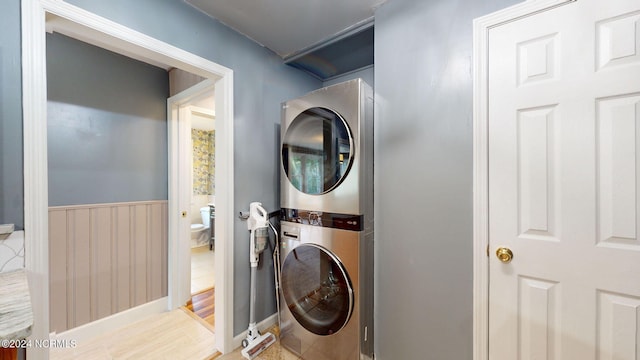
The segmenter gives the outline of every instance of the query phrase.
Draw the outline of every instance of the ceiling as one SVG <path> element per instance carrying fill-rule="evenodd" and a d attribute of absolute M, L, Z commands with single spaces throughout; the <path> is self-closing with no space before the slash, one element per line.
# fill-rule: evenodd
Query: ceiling
<path fill-rule="evenodd" d="M 287 64 L 306 71 L 323 80 L 369 65 L 373 65 L 373 18 L 375 10 L 387 0 L 205 0 L 183 0 L 189 4 L 279 55 Z M 344 49 L 348 49 L 351 54 L 360 54 L 360 56 L 348 56 L 345 62 Z"/>

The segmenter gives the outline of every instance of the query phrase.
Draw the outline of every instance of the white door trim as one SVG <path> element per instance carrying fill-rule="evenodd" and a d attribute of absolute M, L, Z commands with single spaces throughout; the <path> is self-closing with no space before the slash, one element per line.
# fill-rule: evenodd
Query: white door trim
<path fill-rule="evenodd" d="M 205 93 L 213 91 L 216 105 L 216 130 L 215 134 L 216 152 L 216 210 L 215 225 L 216 239 L 215 264 L 215 282 L 216 286 L 215 309 L 224 309 L 216 312 L 216 334 L 224 333 L 225 337 L 221 340 L 216 335 L 216 347 L 221 353 L 226 353 L 236 348 L 233 336 L 233 270 L 234 262 L 232 241 L 233 237 L 233 145 L 233 128 L 230 121 L 225 121 L 218 109 L 218 104 L 224 104 L 226 94 L 232 94 L 232 89 L 225 89 L 225 77 L 219 80 L 207 79 L 169 98 L 167 104 L 169 122 L 168 126 L 169 150 L 169 213 L 179 214 L 183 211 L 189 211 L 192 187 L 192 160 L 180 161 L 177 155 L 191 152 L 190 147 L 191 124 L 186 114 L 190 110 L 182 106 L 192 101 Z M 189 221 L 180 223 L 180 217 L 169 218 L 169 308 L 174 309 L 185 303 L 190 298 L 190 242 L 183 239 L 190 234 Z M 186 177 L 179 174 L 188 174 Z"/>
<path fill-rule="evenodd" d="M 187 71 L 208 78 L 216 78 L 216 95 L 219 148 L 217 188 L 220 189 L 216 204 L 219 211 L 216 217 L 217 231 L 220 238 L 233 240 L 233 71 L 227 68 L 138 32 L 60 0 L 22 0 L 21 7 L 23 121 L 25 264 L 29 277 L 34 323 L 31 337 L 37 339 L 49 339 L 49 282 L 47 139 L 46 114 L 47 105 L 46 48 L 46 16 L 56 16 L 76 32 L 79 27 L 83 30 L 76 35 L 86 41 L 118 52 L 140 59 L 151 60 Z M 233 246 L 220 246 L 222 242 L 217 247 L 221 260 L 216 265 L 226 274 L 216 285 L 216 289 L 224 294 L 216 318 L 225 327 L 217 328 L 216 345 L 222 353 L 233 350 Z M 27 356 L 34 359 L 48 359 L 48 349 L 30 347 Z M 169 197 L 170 231 L 172 218 L 175 224 L 178 213 L 171 214 L 176 198 Z M 170 262 L 169 275 L 173 270 Z"/>
<path fill-rule="evenodd" d="M 179 161 L 191 152 L 190 145 L 191 123 L 187 107 L 190 102 L 204 93 L 215 91 L 216 81 L 212 79 L 207 79 L 171 97 L 167 101 L 169 152 L 169 171 L 170 175 L 169 188 L 169 199 L 173 199 L 168 212 L 176 214 L 186 210 L 189 214 L 192 186 L 192 161 Z M 184 239 L 190 232 L 186 223 L 190 221 L 190 214 L 183 223 L 178 222 L 179 218 L 175 218 L 173 224 L 170 220 L 169 268 L 176 269 L 169 274 L 169 283 L 173 285 L 169 287 L 169 309 L 174 309 L 185 303 L 190 298 L 190 242 Z M 216 256 L 222 251 L 217 251 Z"/>
<path fill-rule="evenodd" d="M 521 3 L 476 19 L 473 23 L 473 131 L 473 250 L 473 269 L 473 360 L 488 360 L 489 340 L 489 316 L 488 312 L 489 298 L 489 242 L 488 227 L 489 223 L 488 212 L 488 124 L 488 35 L 491 28 L 572 2 L 577 0 L 528 0 Z"/>

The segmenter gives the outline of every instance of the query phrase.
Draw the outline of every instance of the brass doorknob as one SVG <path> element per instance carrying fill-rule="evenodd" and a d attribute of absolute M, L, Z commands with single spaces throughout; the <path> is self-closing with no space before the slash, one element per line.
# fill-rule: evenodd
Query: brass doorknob
<path fill-rule="evenodd" d="M 509 248 L 503 247 L 499 247 L 496 252 L 496 255 L 501 262 L 506 263 L 510 263 L 513 258 L 513 253 Z"/>

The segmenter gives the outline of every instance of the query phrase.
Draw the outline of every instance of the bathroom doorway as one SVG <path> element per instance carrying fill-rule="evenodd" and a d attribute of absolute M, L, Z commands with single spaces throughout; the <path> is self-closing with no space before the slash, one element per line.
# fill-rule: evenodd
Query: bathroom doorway
<path fill-rule="evenodd" d="M 171 154 L 177 160 L 179 174 L 176 189 L 182 199 L 188 200 L 179 206 L 190 227 L 179 227 L 175 243 L 176 250 L 177 306 L 187 303 L 187 307 L 215 328 L 215 279 L 225 273 L 224 269 L 215 269 L 221 260 L 217 261 L 216 238 L 220 241 L 224 240 L 216 229 L 216 164 L 218 136 L 215 107 L 216 101 L 216 93 L 215 82 L 178 69 L 170 70 L 171 96 L 168 100 L 168 107 L 170 111 L 170 121 L 176 143 Z"/>
<path fill-rule="evenodd" d="M 183 113 L 187 115 L 187 121 L 190 125 L 191 152 L 185 162 L 191 161 L 191 197 L 189 217 L 191 222 L 189 239 L 190 255 L 190 290 L 191 298 L 187 303 L 186 307 L 215 328 L 215 102 L 214 89 L 202 91 L 183 106 L 187 109 Z"/>
<path fill-rule="evenodd" d="M 191 128 L 191 135 L 192 183 L 190 215 L 191 225 L 190 239 L 191 257 L 191 296 L 213 288 L 215 281 L 214 274 L 215 252 L 215 122 L 214 93 L 206 91 L 202 96 L 189 103 L 187 113 L 190 118 Z"/>

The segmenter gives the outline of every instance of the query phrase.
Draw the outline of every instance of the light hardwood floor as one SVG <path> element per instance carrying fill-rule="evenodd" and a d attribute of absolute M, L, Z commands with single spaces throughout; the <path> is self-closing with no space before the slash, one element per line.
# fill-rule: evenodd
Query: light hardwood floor
<path fill-rule="evenodd" d="M 257 356 L 254 360 L 300 360 L 302 359 L 281 346 L 279 340 Z M 242 348 L 238 348 L 232 352 L 215 359 L 217 360 L 246 360 L 241 353 Z M 260 333 L 272 332 L 279 339 L 279 329 L 277 325 L 272 327 Z M 318 360 L 330 360 L 332 359 L 318 358 Z"/>
<path fill-rule="evenodd" d="M 209 250 L 209 245 L 198 247 L 191 249 L 191 293 L 194 294 L 206 289 L 214 287 L 215 283 L 214 273 L 215 263 L 215 252 Z"/>
<path fill-rule="evenodd" d="M 213 359 L 220 354 L 215 349 L 215 338 L 213 332 L 198 320 L 194 318 L 183 308 L 156 315 L 110 333 L 106 333 L 90 340 L 79 344 L 74 348 L 51 349 L 50 356 L 52 360 L 84 359 L 89 360 L 116 359 L 190 359 L 198 360 Z"/>
<path fill-rule="evenodd" d="M 89 360 L 116 359 L 190 359 L 198 360 L 213 359 L 221 354 L 215 348 L 213 303 L 209 307 L 201 301 L 197 301 L 199 305 L 199 310 L 204 320 L 200 318 L 187 309 L 183 308 L 153 316 L 113 332 L 107 333 L 79 344 L 74 348 L 66 348 L 50 349 L 50 359 L 56 360 L 85 359 Z M 192 249 L 191 253 L 192 257 L 192 293 L 197 293 L 214 286 L 214 252 L 209 250 L 208 245 Z"/>
<path fill-rule="evenodd" d="M 302 358 L 300 358 L 287 350 L 281 347 L 279 342 L 276 342 L 263 352 L 257 356 L 254 360 L 298 360 Z M 220 357 L 216 358 L 216 360 L 246 360 L 241 353 L 241 348 L 238 348 L 233 352 Z M 321 359 L 324 360 L 332 360 L 330 359 Z"/>
<path fill-rule="evenodd" d="M 215 288 L 210 288 L 196 294 L 193 294 L 191 299 L 186 304 L 186 309 L 191 311 L 200 318 L 202 319 L 214 329 L 215 323 Z"/>
<path fill-rule="evenodd" d="M 224 356 L 215 350 L 214 323 L 213 314 L 209 314 L 202 319 L 185 307 L 179 309 L 154 316 L 113 332 L 105 334 L 80 344 L 75 348 L 52 349 L 50 359 L 55 360 L 86 359 L 91 360 L 114 359 L 143 359 L 226 360 L 243 360 L 240 348 Z M 192 293 L 196 293 L 213 286 L 213 260 L 214 252 L 205 247 L 192 249 Z M 278 341 L 258 356 L 255 360 L 296 360 L 300 358 L 281 347 Z M 265 330 L 279 335 L 277 326 Z M 199 302 L 198 296 L 193 297 L 191 306 Z M 194 274 L 196 279 L 200 279 L 193 292 Z M 204 291 L 201 296 L 213 296 Z"/>

